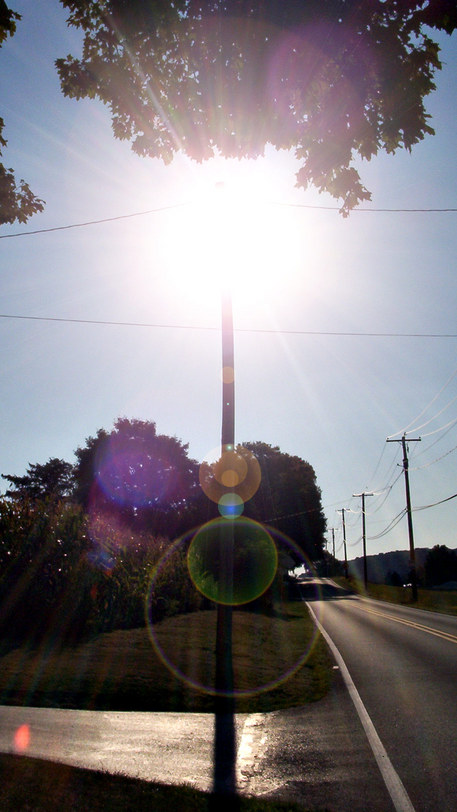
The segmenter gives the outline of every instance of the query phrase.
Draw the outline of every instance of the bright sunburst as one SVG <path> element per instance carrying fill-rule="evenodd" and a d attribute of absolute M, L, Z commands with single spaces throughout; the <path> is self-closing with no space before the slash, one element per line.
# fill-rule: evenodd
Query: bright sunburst
<path fill-rule="evenodd" d="M 248 172 L 230 172 L 230 178 L 197 185 L 191 192 L 189 204 L 179 211 L 179 228 L 175 219 L 164 237 L 167 245 L 167 265 L 170 280 L 190 302 L 203 305 L 216 299 L 226 285 L 230 289 L 235 303 L 240 300 L 253 308 L 264 303 L 284 284 L 284 275 L 292 273 L 300 262 L 301 240 L 290 211 L 275 204 L 272 184 L 265 178 L 263 184 Z"/>

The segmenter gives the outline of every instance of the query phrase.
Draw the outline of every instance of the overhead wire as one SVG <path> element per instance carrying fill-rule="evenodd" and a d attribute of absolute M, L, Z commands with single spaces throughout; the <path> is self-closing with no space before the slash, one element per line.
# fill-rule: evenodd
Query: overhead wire
<path fill-rule="evenodd" d="M 427 468 L 443 459 L 448 456 L 452 453 L 457 450 L 457 446 L 455 446 L 443 454 L 439 457 L 429 462 L 422 465 L 411 468 L 409 469 L 414 471 L 421 470 Z"/>
<path fill-rule="evenodd" d="M 438 443 L 442 441 L 453 428 L 453 423 L 444 432 L 441 437 L 438 437 L 432 442 L 428 445 L 423 447 L 415 456 L 421 456 L 426 453 Z"/>
<path fill-rule="evenodd" d="M 446 213 L 457 212 L 457 207 L 430 208 L 384 207 L 358 207 L 351 210 L 351 213 L 428 213 Z M 341 206 L 334 205 L 323 205 L 277 202 L 270 201 L 270 205 L 273 205 L 292 208 L 299 208 L 315 210 L 320 210 L 341 211 Z"/>
<path fill-rule="evenodd" d="M 9 239 L 35 235 L 39 234 L 55 232 L 80 228 L 140 217 L 147 215 L 189 206 L 189 202 L 178 203 L 162 206 L 147 210 L 109 217 L 74 223 L 60 226 L 56 226 L 33 230 L 0 235 L 0 239 Z"/>
<path fill-rule="evenodd" d="M 436 438 L 435 440 L 415 455 L 415 458 L 421 456 L 432 448 L 438 443 L 442 441 L 445 436 L 450 432 L 454 425 L 450 425 L 441 437 Z M 437 461 L 443 457 L 439 456 L 436 461 Z M 432 464 L 431 462 L 426 465 Z M 451 449 L 451 451 L 453 450 L 455 449 Z"/>
<path fill-rule="evenodd" d="M 394 480 L 385 490 L 386 492 L 384 498 L 380 504 L 374 509 L 369 513 L 366 514 L 372 516 L 381 510 L 390 494 L 394 486 L 403 473 L 402 469 Z"/>
<path fill-rule="evenodd" d="M 178 208 L 187 207 L 194 204 L 191 200 L 136 212 L 57 226 L 43 228 L 0 235 L 0 239 L 7 239 L 18 238 L 40 234 L 80 228 L 144 216 Z M 360 207 L 352 210 L 353 213 L 457 213 L 457 207 L 429 208 L 417 207 L 413 208 L 399 207 L 386 208 L 368 207 Z M 335 205 L 323 205 L 296 203 L 290 203 L 279 201 L 269 201 L 267 205 L 289 208 L 295 208 L 309 210 L 318 210 L 341 211 L 341 206 Z"/>
<path fill-rule="evenodd" d="M 454 371 L 441 388 L 434 396 L 431 400 L 422 410 L 405 428 L 401 429 L 390 435 L 388 439 L 394 438 L 398 435 L 402 435 L 408 432 L 411 433 L 413 430 L 411 427 L 414 423 L 422 417 L 438 398 L 451 382 L 457 374 L 457 368 Z M 417 426 L 414 431 L 418 430 Z"/>
<path fill-rule="evenodd" d="M 105 320 L 73 318 L 38 316 L 19 314 L 0 314 L 2 319 L 56 322 L 72 324 L 83 324 L 137 328 L 173 329 L 190 330 L 220 331 L 220 327 L 213 326 L 170 323 L 135 322 L 115 320 Z M 430 334 L 408 333 L 380 333 L 309 330 L 276 329 L 264 328 L 243 328 L 235 327 L 234 332 L 241 333 L 272 334 L 340 337 L 344 336 L 359 337 L 393 337 L 436 338 L 457 338 L 457 334 Z"/>
<path fill-rule="evenodd" d="M 440 427 L 434 430 L 427 433 L 420 435 L 423 437 L 428 437 L 436 434 L 447 429 L 449 429 L 453 427 L 457 422 L 457 418 L 454 418 L 443 426 Z"/>
<path fill-rule="evenodd" d="M 372 481 L 376 475 L 379 468 L 386 449 L 386 443 L 384 443 L 382 449 L 382 450 L 377 463 L 375 467 L 374 471 L 368 481 Z"/>
<path fill-rule="evenodd" d="M 393 487 L 401 475 L 402 471 L 391 482 L 391 478 L 394 474 L 397 464 L 397 460 L 400 453 L 400 449 L 397 445 L 393 459 L 386 473 L 387 483 L 381 488 L 373 489 L 374 495 L 377 496 L 387 492 L 386 497 L 378 508 L 374 508 L 371 512 L 371 516 L 381 508 L 391 491 Z M 384 450 L 386 447 L 386 443 L 384 443 Z"/>
<path fill-rule="evenodd" d="M 367 536 L 368 540 L 376 540 L 382 537 L 390 532 L 400 521 L 407 512 L 407 508 L 403 508 L 391 521 L 389 525 L 382 531 L 378 534 L 373 536 Z"/>
<path fill-rule="evenodd" d="M 418 426 L 413 430 L 416 433 L 427 426 L 443 413 L 451 405 L 457 400 L 457 394 L 443 407 L 434 415 L 425 422 Z M 421 435 L 425 437 L 438 432 L 448 427 L 451 423 L 447 423 L 446 425 L 440 428 L 436 429 L 431 432 Z M 454 420 L 449 422 L 455 422 Z"/>
<path fill-rule="evenodd" d="M 444 499 L 431 504 L 422 506 L 414 507 L 412 509 L 413 512 L 425 510 L 445 503 L 452 500 L 457 497 L 457 493 L 456 493 Z"/>

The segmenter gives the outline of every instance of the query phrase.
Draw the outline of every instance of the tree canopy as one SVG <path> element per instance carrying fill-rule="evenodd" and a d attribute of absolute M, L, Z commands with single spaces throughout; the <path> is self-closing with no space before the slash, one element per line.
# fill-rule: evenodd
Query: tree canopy
<path fill-rule="evenodd" d="M 457 581 L 457 551 L 449 549 L 446 545 L 435 545 L 428 553 L 424 565 L 426 582 L 427 586 L 435 586 L 440 585 L 449 581 Z"/>
<path fill-rule="evenodd" d="M 1 474 L 2 478 L 8 481 L 11 487 L 5 492 L 7 497 L 17 500 L 27 499 L 32 500 L 54 498 L 61 499 L 70 495 L 74 486 L 74 469 L 73 465 L 61 459 L 51 458 L 48 462 L 43 464 L 37 463 L 28 465 L 26 475 L 20 476 Z"/>
<path fill-rule="evenodd" d="M 95 437 L 87 438 L 85 446 L 76 450 L 77 463 L 75 469 L 76 497 L 86 509 L 92 508 L 104 512 L 115 512 L 126 522 L 168 535 L 172 539 L 182 526 L 183 517 L 190 509 L 194 498 L 198 492 L 198 464 L 187 455 L 188 447 L 176 438 L 157 434 L 155 422 L 123 418 L 118 418 L 111 433 L 100 428 Z"/>
<path fill-rule="evenodd" d="M 7 168 L 0 162 L 0 225 L 17 221 L 24 223 L 35 213 L 43 210 L 44 202 L 32 193 L 27 183 L 23 180 L 17 181 L 12 168 Z M 13 36 L 16 30 L 16 22 L 21 18 L 19 14 L 9 9 L 4 0 L 0 0 L 0 48 L 9 36 Z M 4 120 L 0 116 L 0 158 L 3 150 L 8 144 L 3 134 L 4 128 Z"/>
<path fill-rule="evenodd" d="M 244 515 L 257 521 L 270 525 L 294 541 L 309 559 L 316 560 L 322 556 L 326 526 L 326 520 L 322 510 L 321 491 L 317 485 L 315 471 L 309 463 L 296 456 L 289 455 L 278 448 L 261 442 L 243 443 L 243 447 L 254 454 L 260 466 L 261 474 L 260 486 L 255 494 L 245 505 Z"/>
<path fill-rule="evenodd" d="M 56 63 L 65 96 L 98 98 L 110 108 L 115 137 L 130 140 L 136 153 L 169 161 L 180 150 L 199 162 L 219 153 L 226 157 L 259 157 L 268 143 L 279 149 L 292 149 L 303 163 L 297 174 L 297 186 L 305 188 L 310 184 L 340 200 L 344 216 L 361 201 L 372 199 L 354 164 L 360 158 L 370 160 L 380 149 L 393 154 L 399 147 L 408 149 L 433 132 L 423 100 L 435 88 L 434 73 L 441 68 L 438 45 L 429 35 L 433 29 L 451 34 L 457 25 L 457 7 L 454 0 L 248 0 L 177 0 L 146 3 L 141 0 L 60 0 L 69 11 L 68 23 L 84 31 L 83 56 L 57 59 Z"/>
<path fill-rule="evenodd" d="M 188 456 L 188 447 L 175 437 L 157 434 L 155 422 L 123 418 L 116 420 L 111 431 L 101 429 L 76 450 L 76 466 L 55 457 L 44 463 L 29 464 L 24 476 L 2 475 L 11 487 L 0 500 L 0 640 L 16 644 L 21 639 L 52 638 L 57 641 L 76 641 L 86 634 L 114 628 L 128 628 L 144 624 L 144 603 L 151 585 L 151 573 L 155 570 L 153 595 L 149 594 L 148 613 L 153 620 L 201 608 L 203 599 L 190 578 L 186 559 L 189 544 L 199 536 L 205 549 L 205 532 L 210 543 L 229 522 L 219 516 L 217 505 L 200 486 L 198 464 Z M 249 464 L 255 456 L 254 472 L 243 495 L 244 512 L 237 526 L 234 567 L 241 603 L 262 593 L 255 588 L 266 585 L 274 574 L 276 560 L 269 532 L 275 541 L 281 567 L 289 569 L 291 560 L 302 564 L 304 556 L 313 560 L 321 560 L 325 522 L 314 470 L 310 464 L 264 443 L 245 443 L 242 456 Z M 208 577 L 219 570 L 213 544 L 209 544 L 210 560 L 203 565 Z M 258 524 L 244 521 L 244 517 L 254 519 Z M 219 517 L 219 525 L 207 520 Z M 261 525 L 266 523 L 268 533 L 263 532 Z"/>

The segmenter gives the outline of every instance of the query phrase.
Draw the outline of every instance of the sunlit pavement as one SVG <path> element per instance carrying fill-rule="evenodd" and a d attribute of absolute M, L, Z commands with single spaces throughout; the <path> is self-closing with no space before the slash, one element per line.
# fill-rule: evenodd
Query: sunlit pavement
<path fill-rule="evenodd" d="M 337 673 L 330 695 L 319 702 L 296 709 L 268 714 L 236 715 L 236 727 L 238 755 L 236 769 L 239 793 L 297 801 L 310 809 L 317 807 L 343 812 L 389 811 L 392 807 L 362 729 L 340 677 Z M 0 750 L 4 752 L 21 752 L 35 757 L 172 784 L 186 783 L 202 790 L 210 790 L 212 785 L 214 717 L 209 714 L 114 712 L 100 712 L 0 706 Z"/>
<path fill-rule="evenodd" d="M 210 788 L 212 775 L 212 750 L 213 716 L 205 714 L 195 714 L 83 711 L 63 709 L 25 708 L 0 706 L 0 750 L 4 752 L 20 752 L 32 756 L 79 766 L 173 784 L 186 783 L 205 790 Z M 29 740 L 26 747 L 17 746 L 15 738 L 19 729 L 24 730 L 24 726 L 29 726 Z"/>

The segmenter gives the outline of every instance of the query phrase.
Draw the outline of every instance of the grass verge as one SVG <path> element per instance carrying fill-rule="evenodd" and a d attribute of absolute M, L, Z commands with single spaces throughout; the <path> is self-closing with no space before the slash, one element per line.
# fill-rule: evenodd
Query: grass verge
<path fill-rule="evenodd" d="M 138 812 L 168 812 L 171 808 L 188 812 L 233 812 L 304 812 L 303 808 L 296 805 L 252 798 L 231 798 L 227 801 L 188 787 L 168 786 L 126 777 L 88 770 L 26 757 L 0 754 L 0 790 L 1 808 L 3 812 L 53 812 L 57 809 L 70 810 L 85 809 L 95 812 L 108 809 L 112 812 L 124 812 L 129 809 Z"/>
<path fill-rule="evenodd" d="M 12 650 L 0 659 L 0 703 L 7 704 L 103 710 L 170 711 L 210 712 L 214 710 L 214 701 L 209 690 L 214 683 L 216 623 L 216 611 L 204 611 L 168 618 L 155 628 L 156 647 L 152 643 L 147 629 L 119 630 L 104 634 L 78 646 L 57 651 L 47 642 L 32 650 L 26 646 Z M 319 699 L 327 692 L 331 679 L 331 662 L 325 645 L 310 619 L 305 605 L 297 602 L 283 605 L 281 614 L 270 616 L 244 611 L 235 611 L 233 617 L 233 656 L 236 690 L 236 712 L 253 712 L 268 711 L 300 705 Z"/>
<path fill-rule="evenodd" d="M 354 578 L 334 577 L 333 580 L 342 586 L 352 590 L 358 594 L 384 601 L 448 614 L 457 615 L 457 591 L 450 591 L 432 590 L 418 587 L 418 601 L 413 603 L 411 587 L 398 587 L 379 584 L 368 583 L 366 591 L 362 581 Z"/>

